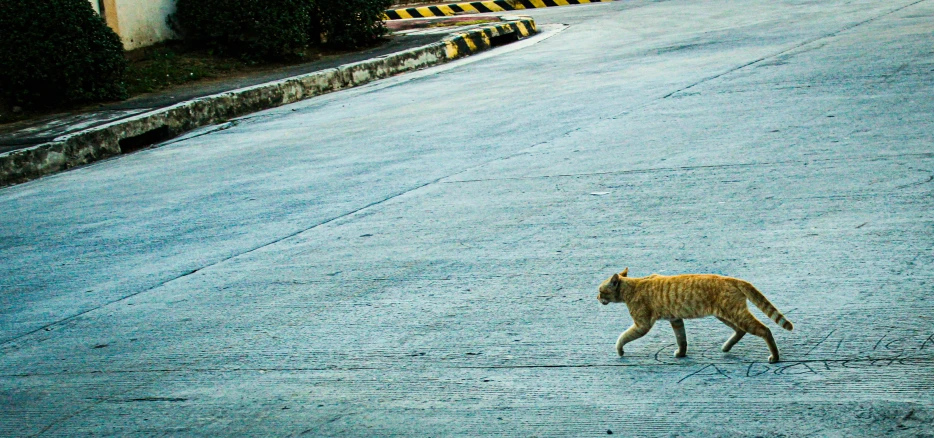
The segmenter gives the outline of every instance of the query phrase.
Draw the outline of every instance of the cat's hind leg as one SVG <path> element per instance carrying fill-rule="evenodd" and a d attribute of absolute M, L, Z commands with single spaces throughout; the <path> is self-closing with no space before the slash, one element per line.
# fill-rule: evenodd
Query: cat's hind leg
<path fill-rule="evenodd" d="M 720 321 L 734 330 L 734 334 L 723 344 L 722 349 L 723 352 L 729 352 L 735 344 L 739 342 L 744 336 L 746 332 L 740 329 L 734 324 L 723 318 L 717 317 Z"/>
<path fill-rule="evenodd" d="M 670 321 L 670 322 L 675 334 L 676 340 L 679 349 L 675 352 L 674 356 L 678 358 L 684 357 L 686 356 L 687 346 L 686 334 L 684 326 L 684 323 L 682 319 L 674 319 Z"/>
<path fill-rule="evenodd" d="M 737 318 L 731 318 L 734 324 L 741 329 L 749 333 L 764 339 L 767 344 L 771 354 L 769 358 L 769 363 L 775 363 L 779 361 L 779 352 L 770 329 L 766 326 L 747 310 Z"/>
<path fill-rule="evenodd" d="M 635 323 L 620 335 L 616 343 L 616 348 L 618 355 L 622 357 L 624 354 L 624 346 L 625 344 L 640 338 L 646 334 L 651 329 L 655 322 L 640 324 Z"/>

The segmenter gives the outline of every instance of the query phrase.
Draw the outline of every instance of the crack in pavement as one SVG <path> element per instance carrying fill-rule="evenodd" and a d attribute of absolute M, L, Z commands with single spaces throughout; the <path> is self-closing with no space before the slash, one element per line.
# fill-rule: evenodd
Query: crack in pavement
<path fill-rule="evenodd" d="M 930 175 L 928 178 L 922 181 L 917 182 L 903 185 L 894 188 L 897 189 L 902 189 L 914 186 L 918 186 L 934 181 L 934 175 Z"/>

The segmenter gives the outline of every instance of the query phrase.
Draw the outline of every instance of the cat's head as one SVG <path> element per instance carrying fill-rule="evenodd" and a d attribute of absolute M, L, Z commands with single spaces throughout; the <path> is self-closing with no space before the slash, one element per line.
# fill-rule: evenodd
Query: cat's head
<path fill-rule="evenodd" d="M 628 267 L 619 273 L 614 273 L 610 278 L 606 280 L 600 285 L 599 290 L 598 299 L 602 304 L 606 305 L 612 302 L 622 302 L 623 298 L 620 286 L 622 282 L 621 278 L 626 277 L 628 273 Z"/>

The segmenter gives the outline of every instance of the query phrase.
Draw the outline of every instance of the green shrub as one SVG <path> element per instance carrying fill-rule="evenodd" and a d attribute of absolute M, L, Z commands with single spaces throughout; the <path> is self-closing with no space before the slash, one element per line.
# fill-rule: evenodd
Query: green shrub
<path fill-rule="evenodd" d="M 320 35 L 326 44 L 337 47 L 352 48 L 372 44 L 385 35 L 387 31 L 383 24 L 382 18 L 386 9 L 391 6 L 393 0 L 326 0 L 318 2 L 316 10 L 316 19 L 311 32 L 316 35 Z"/>
<path fill-rule="evenodd" d="M 176 0 L 177 11 L 169 20 L 170 26 L 190 43 L 208 47 L 224 55 L 232 55 L 255 60 L 278 60 L 299 54 L 310 44 L 324 43 L 332 47 L 351 48 L 365 46 L 375 42 L 386 34 L 382 19 L 385 10 L 392 4 L 392 0 Z"/>
<path fill-rule="evenodd" d="M 11 104 L 34 108 L 49 107 L 62 104 L 125 98 L 124 80 L 127 64 L 120 39 L 93 10 L 88 0 L 0 0 L 0 94 L 0 98 Z"/>
<path fill-rule="evenodd" d="M 171 26 L 189 42 L 206 46 L 223 54 L 258 60 L 274 60 L 286 58 L 299 52 L 311 42 L 307 29 L 312 17 L 314 0 L 177 0 L 177 11 L 169 20 Z"/>

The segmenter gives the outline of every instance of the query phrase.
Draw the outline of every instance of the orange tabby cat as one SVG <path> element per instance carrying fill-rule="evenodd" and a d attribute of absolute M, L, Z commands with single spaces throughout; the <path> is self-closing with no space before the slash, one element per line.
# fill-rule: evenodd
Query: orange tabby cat
<path fill-rule="evenodd" d="M 620 357 L 624 354 L 624 345 L 645 335 L 659 319 L 669 320 L 674 330 L 678 347 L 675 357 L 686 356 L 687 345 L 683 319 L 698 318 L 713 315 L 736 332 L 722 347 L 722 351 L 727 352 L 748 332 L 763 338 L 766 342 L 771 353 L 769 363 L 779 362 L 779 352 L 770 330 L 748 311 L 747 299 L 786 330 L 793 330 L 793 325 L 762 294 L 749 283 L 739 279 L 709 274 L 691 274 L 670 276 L 652 275 L 640 278 L 627 278 L 628 268 L 620 273 L 615 274 L 600 285 L 598 299 L 604 305 L 614 302 L 622 302 L 626 304 L 635 324 L 620 335 L 615 346 Z"/>

